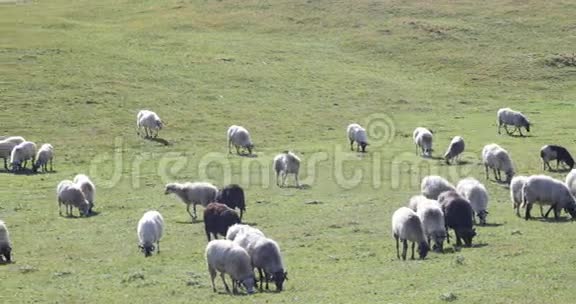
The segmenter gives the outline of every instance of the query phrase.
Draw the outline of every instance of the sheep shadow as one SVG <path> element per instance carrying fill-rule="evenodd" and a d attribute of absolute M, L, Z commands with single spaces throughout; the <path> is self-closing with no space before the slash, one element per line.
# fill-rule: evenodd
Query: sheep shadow
<path fill-rule="evenodd" d="M 175 223 L 180 224 L 189 224 L 191 225 L 203 223 L 205 222 L 202 220 L 194 219 L 191 221 L 175 221 Z"/>
<path fill-rule="evenodd" d="M 6 265 L 13 264 L 16 262 L 12 261 L 10 262 L 3 260 L 5 259 L 0 258 L 0 265 Z"/>
<path fill-rule="evenodd" d="M 144 137 L 146 140 L 159 143 L 165 146 L 171 145 L 170 144 L 166 139 L 155 137 Z"/>
<path fill-rule="evenodd" d="M 488 246 L 488 244 L 486 243 L 475 243 L 477 244 L 472 244 L 471 247 L 467 247 L 470 248 L 482 248 Z"/>
<path fill-rule="evenodd" d="M 84 217 L 94 217 L 100 215 L 101 212 L 96 211 L 92 211 L 86 216 Z"/>
<path fill-rule="evenodd" d="M 487 223 L 483 225 L 474 225 L 477 227 L 499 227 L 504 225 L 500 223 Z"/>
<path fill-rule="evenodd" d="M 561 216 L 560 218 L 556 219 L 552 216 L 553 217 L 544 218 L 546 217 L 532 218 L 528 220 L 536 220 L 541 222 L 554 223 L 562 224 L 565 223 L 569 223 L 573 221 L 572 219 L 566 216 Z"/>
<path fill-rule="evenodd" d="M 520 135 L 521 134 L 508 133 L 507 135 L 511 137 L 520 138 L 527 138 L 536 137 L 530 134 L 526 134 Z"/>
<path fill-rule="evenodd" d="M 23 168 L 23 169 L 16 171 L 3 171 L 6 173 L 11 173 L 15 175 L 25 175 L 27 176 L 39 174 L 36 172 L 35 172 L 31 169 L 27 168 Z"/>
<path fill-rule="evenodd" d="M 571 169 L 569 168 L 558 168 L 556 169 L 552 169 L 548 170 L 548 172 L 555 173 L 566 173 L 571 171 Z M 546 171 L 545 169 L 544 171 Z"/>
<path fill-rule="evenodd" d="M 281 188 L 292 189 L 307 190 L 311 188 L 311 186 L 307 184 L 303 184 L 299 185 L 286 185 L 279 188 L 283 189 Z"/>

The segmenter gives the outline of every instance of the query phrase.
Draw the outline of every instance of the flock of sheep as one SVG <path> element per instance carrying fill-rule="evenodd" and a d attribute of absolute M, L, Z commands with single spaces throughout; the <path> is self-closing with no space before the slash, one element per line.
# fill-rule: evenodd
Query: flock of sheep
<path fill-rule="evenodd" d="M 248 293 L 253 293 L 258 281 L 262 290 L 264 282 L 274 282 L 278 291 L 283 290 L 283 284 L 287 277 L 279 245 L 257 228 L 241 224 L 243 214 L 246 210 L 245 194 L 241 186 L 234 184 L 225 186 L 221 189 L 207 182 L 189 182 L 185 183 L 168 183 L 165 187 L 165 194 L 175 194 L 186 206 L 186 210 L 194 221 L 197 217 L 196 204 L 204 207 L 203 213 L 204 227 L 208 243 L 205 250 L 205 256 L 213 289 L 215 291 L 214 279 L 219 271 L 226 290 L 230 291 L 224 274 L 231 276 L 232 290 L 235 294 L 240 286 Z M 489 195 L 484 185 L 472 177 L 465 178 L 459 181 L 456 186 L 440 176 L 427 176 L 422 179 L 421 194 L 411 197 L 407 207 L 401 207 L 392 214 L 392 231 L 396 242 L 397 258 L 407 259 L 408 242 L 412 242 L 411 256 L 413 260 L 417 243 L 419 258 L 425 258 L 430 249 L 442 253 L 444 240 L 450 242 L 448 230 L 453 228 L 457 246 L 471 246 L 476 233 L 475 224 L 486 225 Z M 510 194 L 516 214 L 520 216 L 520 208 L 525 208 L 525 218 L 529 219 L 532 205 L 539 204 L 542 216 L 547 217 L 552 210 L 557 219 L 563 209 L 576 218 L 576 170 L 570 171 L 564 182 L 545 175 L 517 176 L 509 153 L 497 144 L 489 144 L 482 149 L 482 158 L 488 180 L 491 169 L 496 180 L 510 184 Z M 52 171 L 53 147 L 45 143 L 37 152 L 35 144 L 18 136 L 0 137 L 0 157 L 4 158 L 6 170 L 20 171 L 26 168 L 27 161 L 31 159 L 33 172 L 41 168 L 46 171 L 49 162 Z M 80 216 L 88 216 L 93 212 L 96 188 L 88 176 L 79 173 L 73 180 L 62 180 L 57 187 L 57 198 L 60 214 L 62 205 L 66 206 L 66 216 L 73 216 L 73 210 L 77 209 Z M 158 211 L 152 210 L 145 213 L 137 223 L 138 246 L 147 258 L 155 252 L 160 253 L 160 241 L 165 230 L 163 217 Z M 273 158 L 277 186 L 284 187 L 288 173 L 294 175 L 296 187 L 301 186 L 298 179 L 300 160 L 292 151 L 284 151 Z M 521 127 L 530 132 L 530 122 L 522 113 L 506 108 L 498 110 L 498 134 L 503 126 L 509 135 L 517 131 L 523 137 Z M 254 148 L 249 131 L 241 126 L 233 125 L 226 131 L 229 154 L 235 148 L 237 154 L 252 154 Z M 165 124 L 155 112 L 143 110 L 137 114 L 137 134 L 147 137 L 156 137 Z M 557 169 L 561 161 L 573 169 L 574 161 L 567 150 L 561 146 L 549 145 L 540 149 L 544 168 L 552 169 L 549 162 L 557 159 Z M 413 138 L 417 154 L 430 158 L 433 151 L 433 131 L 422 127 L 414 129 Z M 347 134 L 352 150 L 365 152 L 368 145 L 368 135 L 363 127 L 354 123 L 347 126 Z M 11 244 L 6 224 L 0 220 L 0 261 L 11 262 Z M 452 139 L 444 156 L 446 163 L 457 162 L 465 147 L 464 138 L 457 136 Z M 549 205 L 550 209 L 545 214 L 542 205 Z M 224 240 L 217 240 L 218 235 L 226 236 Z M 259 281 L 254 274 L 254 269 L 259 273 Z M 404 247 L 400 254 L 400 241 Z M 502 180 L 501 172 L 506 175 Z M 514 128 L 511 132 L 507 126 Z"/>

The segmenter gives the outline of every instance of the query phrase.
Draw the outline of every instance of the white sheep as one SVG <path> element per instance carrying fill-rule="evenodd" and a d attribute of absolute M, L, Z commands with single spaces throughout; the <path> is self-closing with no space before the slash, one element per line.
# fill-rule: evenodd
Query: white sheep
<path fill-rule="evenodd" d="M 54 149 L 52 145 L 50 144 L 43 144 L 39 150 L 38 151 L 36 157 L 36 161 L 33 166 L 33 171 L 36 172 L 41 167 L 44 172 L 48 171 L 47 168 L 49 162 L 50 164 L 50 171 L 53 171 L 53 165 Z"/>
<path fill-rule="evenodd" d="M 247 149 L 248 151 L 248 155 L 252 155 L 252 150 L 254 146 L 252 142 L 250 134 L 247 129 L 241 126 L 233 125 L 228 128 L 227 134 L 227 138 L 229 153 L 232 153 L 231 148 L 232 144 L 235 147 L 237 154 L 240 154 L 240 148 Z"/>
<path fill-rule="evenodd" d="M 441 177 L 436 175 L 431 175 L 423 178 L 421 184 L 421 192 L 426 198 L 430 199 L 437 200 L 440 194 L 445 191 L 456 190 L 453 184 Z"/>
<path fill-rule="evenodd" d="M 353 143 L 356 142 L 357 144 L 357 151 L 360 151 L 360 149 L 364 152 L 365 152 L 365 148 L 369 145 L 368 142 L 366 130 L 358 124 L 354 123 L 353 123 L 349 125 L 348 124 L 347 131 L 348 138 L 350 142 L 351 150 L 353 150 Z"/>
<path fill-rule="evenodd" d="M 192 183 L 189 182 L 185 183 L 168 183 L 165 188 L 165 194 L 175 193 L 186 205 L 186 210 L 194 220 L 197 218 L 196 205 L 199 204 L 205 207 L 210 203 L 215 201 L 216 196 L 218 192 L 218 188 L 210 183 L 206 182 L 196 182 Z M 193 213 L 190 212 L 190 205 L 193 205 Z"/>
<path fill-rule="evenodd" d="M 36 153 L 37 148 L 35 143 L 26 141 L 15 146 L 11 152 L 10 161 L 12 168 L 15 171 L 21 170 L 26 167 L 28 160 L 31 160 L 32 164 L 34 164 Z"/>
<path fill-rule="evenodd" d="M 501 128 L 503 125 L 508 135 L 513 134 L 517 129 L 522 137 L 523 135 L 521 130 L 521 126 L 525 128 L 527 132 L 530 132 L 530 123 L 526 116 L 520 112 L 513 110 L 509 108 L 502 108 L 497 111 L 498 130 L 498 134 L 501 134 Z M 511 133 L 507 127 L 509 125 L 516 127 Z"/>
<path fill-rule="evenodd" d="M 572 194 L 572 195 L 576 196 L 576 169 L 572 169 L 567 175 L 565 179 L 565 182 L 567 186 L 570 190 Z"/>
<path fill-rule="evenodd" d="M 250 257 L 245 249 L 229 240 L 211 240 L 206 247 L 205 255 L 211 280 L 213 291 L 216 292 L 215 284 L 214 280 L 218 272 L 220 272 L 223 283 L 227 291 L 231 292 L 225 280 L 225 274 L 229 275 L 232 281 L 234 294 L 238 292 L 237 285 L 243 285 L 249 295 L 254 293 L 255 279 Z"/>
<path fill-rule="evenodd" d="M 394 212 L 392 219 L 392 229 L 393 235 L 396 241 L 397 256 L 400 260 L 399 241 L 403 242 L 402 260 L 406 260 L 407 250 L 408 246 L 407 242 L 412 241 L 412 252 L 411 259 L 414 259 L 414 251 L 415 243 L 418 243 L 418 251 L 420 259 L 424 259 L 429 251 L 429 248 L 421 221 L 418 215 L 412 210 L 406 207 L 402 207 Z"/>
<path fill-rule="evenodd" d="M 162 237 L 164 229 L 164 221 L 162 215 L 158 211 L 152 210 L 146 212 L 141 218 L 138 223 L 137 229 L 137 233 L 139 241 L 139 247 L 146 257 L 151 256 L 155 249 L 157 249 L 157 253 L 160 254 L 160 249 L 159 242 Z M 156 243 L 156 246 L 153 245 Z"/>
<path fill-rule="evenodd" d="M 137 115 L 137 134 L 140 135 L 141 128 L 144 128 L 144 133 L 146 138 L 153 136 L 155 139 L 158 135 L 159 131 L 164 127 L 164 123 L 156 113 L 152 111 L 146 110 L 140 110 Z"/>
<path fill-rule="evenodd" d="M 298 177 L 300 164 L 300 160 L 293 152 L 289 151 L 285 151 L 282 153 L 277 155 L 274 159 L 274 167 L 276 174 L 276 184 L 281 187 L 285 186 L 285 181 L 288 174 L 294 174 L 296 185 L 296 187 L 300 187 L 299 181 Z M 280 185 L 279 178 L 280 175 L 282 175 L 282 181 Z"/>
<path fill-rule="evenodd" d="M 441 207 L 437 200 L 429 199 L 422 195 L 415 195 L 410 198 L 408 205 L 409 208 L 416 212 L 417 212 L 419 207 L 423 207 L 429 205 L 437 207 Z"/>
<path fill-rule="evenodd" d="M 14 147 L 19 144 L 25 141 L 24 137 L 18 136 L 8 136 L 10 137 L 5 137 L 0 140 L 0 158 L 3 158 L 4 162 L 4 167 L 7 171 L 8 169 L 8 160 L 10 159 L 11 153 Z"/>
<path fill-rule="evenodd" d="M 525 184 L 529 177 L 525 176 L 517 175 L 512 178 L 510 185 L 510 197 L 517 216 L 520 216 L 520 207 L 522 204 L 523 200 L 523 196 L 522 191 Z M 543 216 L 542 207 L 541 205 L 541 207 L 541 212 Z"/>
<path fill-rule="evenodd" d="M 0 263 L 2 260 L 2 256 L 3 258 L 5 263 L 10 263 L 11 261 L 11 257 L 12 245 L 11 243 L 8 229 L 5 223 L 1 220 L 0 221 Z"/>
<path fill-rule="evenodd" d="M 446 162 L 446 164 L 449 164 L 452 159 L 456 159 L 456 162 L 460 161 L 459 160 L 459 155 L 463 152 L 465 148 L 465 144 L 463 138 L 460 136 L 455 136 L 451 141 L 447 150 L 445 154 L 444 153 L 444 158 Z"/>
<path fill-rule="evenodd" d="M 483 163 L 485 167 L 486 179 L 490 178 L 489 177 L 489 168 L 493 169 L 494 174 L 496 181 L 501 181 L 501 171 L 504 171 L 506 175 L 506 183 L 509 183 L 512 178 L 515 174 L 513 165 L 509 153 L 498 145 L 494 143 L 484 146 L 482 151 L 482 155 Z"/>
<path fill-rule="evenodd" d="M 73 182 L 78 186 L 79 186 L 83 193 L 86 199 L 89 203 L 90 204 L 89 213 L 91 213 L 94 206 L 96 188 L 94 184 L 90 179 L 89 177 L 83 174 L 79 174 L 74 177 L 74 178 Z"/>
<path fill-rule="evenodd" d="M 475 216 L 478 216 L 480 225 L 485 225 L 488 212 L 487 210 L 489 197 L 486 189 L 484 185 L 474 178 L 470 177 L 459 181 L 456 188 L 458 193 L 468 200 L 470 202 L 473 212 L 472 216 L 475 224 Z"/>
<path fill-rule="evenodd" d="M 414 130 L 413 135 L 413 140 L 416 147 L 416 153 L 418 156 L 418 150 L 421 150 L 421 155 L 428 157 L 430 157 L 433 150 L 432 147 L 433 140 L 433 136 L 431 131 L 423 127 L 419 127 Z"/>
<path fill-rule="evenodd" d="M 73 216 L 73 207 L 78 208 L 80 215 L 88 215 L 89 211 L 90 204 L 86 199 L 81 189 L 73 182 L 69 180 L 63 180 L 58 184 L 57 189 L 57 197 L 59 205 L 59 214 L 62 215 L 61 210 L 61 206 L 65 204 L 66 210 L 66 216 Z"/>
<path fill-rule="evenodd" d="M 528 178 L 523 188 L 523 205 L 526 209 L 525 216 L 526 220 L 530 218 L 530 212 L 532 205 L 536 203 L 542 205 L 551 205 L 550 209 L 545 213 L 544 217 L 547 217 L 551 210 L 554 210 L 554 215 L 557 220 L 562 209 L 565 209 L 570 214 L 572 218 L 576 218 L 576 200 L 565 183 L 545 175 L 533 175 Z"/>
<path fill-rule="evenodd" d="M 270 280 L 274 281 L 277 291 L 282 291 L 284 282 L 287 278 L 287 273 L 285 270 L 283 263 L 279 245 L 272 239 L 261 236 L 253 243 L 250 246 L 247 250 L 251 258 L 253 267 L 257 268 L 259 273 L 260 288 L 261 290 L 265 279 L 266 283 L 266 289 L 270 288 L 268 285 Z"/>
<path fill-rule="evenodd" d="M 226 239 L 233 241 L 234 241 L 237 236 L 241 234 L 250 232 L 251 233 L 255 233 L 264 236 L 264 233 L 260 230 L 256 228 L 249 225 L 243 224 L 234 224 L 228 228 L 226 235 Z"/>
<path fill-rule="evenodd" d="M 436 200 L 429 199 L 422 195 L 415 195 L 410 198 L 408 207 L 417 213 L 421 220 L 429 244 L 431 244 L 431 240 L 434 240 L 434 244 L 433 249 L 442 252 L 443 250 L 443 242 L 447 235 L 445 227 L 444 215 L 440 203 Z"/>

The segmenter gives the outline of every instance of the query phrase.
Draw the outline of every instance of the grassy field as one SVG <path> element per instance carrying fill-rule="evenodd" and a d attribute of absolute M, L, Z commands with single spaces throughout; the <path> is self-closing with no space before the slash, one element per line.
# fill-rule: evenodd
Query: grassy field
<path fill-rule="evenodd" d="M 0 218 L 7 222 L 12 236 L 14 264 L 0 265 L 0 303 L 185 303 L 444 303 L 574 303 L 576 224 L 518 219 L 513 212 L 506 187 L 486 180 L 491 196 L 488 221 L 492 225 L 477 228 L 476 247 L 430 255 L 425 261 L 398 261 L 389 226 L 392 213 L 418 191 L 421 177 L 439 173 L 454 182 L 469 175 L 485 181 L 479 153 L 485 144 L 496 142 L 511 152 L 519 175 L 542 173 L 538 150 L 543 144 L 556 143 L 576 152 L 573 132 L 576 92 L 576 22 L 573 15 L 576 3 L 567 0 L 407 1 L 246 0 L 66 1 L 0 0 L 0 134 L 20 135 L 38 143 L 51 142 L 56 148 L 55 173 L 18 176 L 0 171 Z M 259 293 L 250 297 L 212 293 L 203 255 L 206 242 L 201 222 L 193 224 L 179 199 L 163 194 L 167 182 L 209 180 L 220 186 L 233 181 L 246 188 L 248 203 L 245 221 L 258 227 L 281 244 L 289 278 L 282 293 Z M 97 184 L 96 217 L 68 218 L 58 216 L 55 188 L 61 179 L 70 179 L 77 173 L 88 173 Z M 452 136 L 462 135 L 468 144 L 463 166 L 447 166 L 439 159 L 421 159 L 415 155 L 410 133 L 419 125 L 435 130 L 435 156 L 441 156 Z M 161 254 L 145 259 L 137 248 L 136 225 L 143 212 L 155 208 L 163 214 L 167 224 Z M 273 155 L 288 148 L 303 159 L 301 178 L 306 188 L 276 188 L 271 166 Z M 529 137 L 521 138 L 496 134 L 495 112 L 504 105 L 521 110 L 535 123 Z M 140 139 L 135 132 L 135 113 L 144 107 L 156 111 L 168 124 L 160 134 L 169 144 Z M 233 123 L 249 128 L 256 146 L 256 158 L 245 158 L 227 154 L 225 131 Z M 365 155 L 349 151 L 344 129 L 350 121 L 367 125 L 372 144 Z"/>

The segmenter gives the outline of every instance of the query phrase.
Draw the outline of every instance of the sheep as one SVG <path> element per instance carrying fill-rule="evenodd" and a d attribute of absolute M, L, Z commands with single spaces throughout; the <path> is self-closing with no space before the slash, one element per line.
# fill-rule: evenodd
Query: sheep
<path fill-rule="evenodd" d="M 28 160 L 32 160 L 31 161 L 33 165 L 35 161 L 36 152 L 37 148 L 35 143 L 26 141 L 15 146 L 12 151 L 10 157 L 10 163 L 14 172 L 25 168 Z"/>
<path fill-rule="evenodd" d="M 421 184 L 421 192 L 426 198 L 436 200 L 438 199 L 438 197 L 442 192 L 450 190 L 456 190 L 453 184 L 452 184 L 445 179 L 439 176 L 435 175 L 431 175 L 423 178 Z"/>
<path fill-rule="evenodd" d="M 354 142 L 358 143 L 357 144 L 357 150 L 359 153 L 360 149 L 364 153 L 366 148 L 369 144 L 368 143 L 366 130 L 358 124 L 354 123 L 353 123 L 349 125 L 348 124 L 347 131 L 348 138 L 350 142 L 351 150 L 354 150 L 353 147 Z"/>
<path fill-rule="evenodd" d="M 43 144 L 39 150 L 38 151 L 36 157 L 36 161 L 33 165 L 32 171 L 37 172 L 40 167 L 44 172 L 48 171 L 47 168 L 49 162 L 50 164 L 50 171 L 53 171 L 53 164 L 54 150 L 52 145 L 50 144 Z"/>
<path fill-rule="evenodd" d="M 145 138 L 152 137 L 156 138 L 160 130 L 164 127 L 164 123 L 156 113 L 152 111 L 146 110 L 140 110 L 137 115 L 137 134 L 140 135 L 141 133 L 140 129 L 144 128 Z"/>
<path fill-rule="evenodd" d="M 215 284 L 214 280 L 218 272 L 220 272 L 222 280 L 227 292 L 231 292 L 225 280 L 225 274 L 229 274 L 232 281 L 234 294 L 238 292 L 237 285 L 242 284 L 246 290 L 248 294 L 254 293 L 255 278 L 250 257 L 245 249 L 229 240 L 213 240 L 207 244 L 205 252 L 205 258 L 207 262 L 208 270 L 210 275 L 213 291 L 216 292 Z"/>
<path fill-rule="evenodd" d="M 550 209 L 543 215 L 546 219 L 551 211 L 554 210 L 555 219 L 558 219 L 562 209 L 564 209 L 570 214 L 573 219 L 576 218 L 576 200 L 575 198 L 566 184 L 551 177 L 544 175 L 533 175 L 528 178 L 522 190 L 523 198 L 523 202 L 522 207 L 526 207 L 525 216 L 526 221 L 531 218 L 530 211 L 533 204 L 537 203 L 541 205 L 551 205 Z"/>
<path fill-rule="evenodd" d="M 288 174 L 294 174 L 296 185 L 296 187 L 300 187 L 298 177 L 300 164 L 300 160 L 293 152 L 289 151 L 285 151 L 277 155 L 274 159 L 274 167 L 276 174 L 276 183 L 279 187 L 283 187 L 285 185 L 285 181 Z M 282 181 L 280 185 L 279 180 L 280 173 L 282 176 Z"/>
<path fill-rule="evenodd" d="M 2 256 L 3 258 L 5 263 L 11 263 L 11 255 L 12 247 L 9 235 L 9 232 L 5 223 L 1 220 L 0 221 L 0 261 L 2 261 Z"/>
<path fill-rule="evenodd" d="M 240 154 L 240 148 L 247 149 L 248 151 L 248 155 L 252 155 L 252 150 L 254 146 L 252 142 L 250 134 L 247 129 L 241 126 L 233 125 L 228 128 L 227 135 L 229 154 L 232 153 L 231 148 L 233 144 L 236 149 L 237 154 Z"/>
<path fill-rule="evenodd" d="M 73 207 L 78 208 L 80 215 L 88 216 L 90 205 L 86 199 L 80 187 L 73 182 L 69 180 L 63 180 L 58 184 L 57 189 L 57 195 L 59 207 L 59 214 L 62 215 L 61 210 L 61 206 L 65 204 L 66 210 L 66 216 L 73 216 Z"/>
<path fill-rule="evenodd" d="M 432 148 L 433 136 L 431 131 L 423 127 L 419 127 L 414 130 L 413 135 L 413 140 L 416 147 L 416 153 L 418 156 L 418 150 L 421 149 L 421 154 L 426 157 L 430 157 L 433 150 Z"/>
<path fill-rule="evenodd" d="M 197 219 L 196 206 L 198 204 L 205 206 L 214 201 L 218 192 L 217 187 L 207 182 L 196 182 L 192 183 L 189 182 L 185 183 L 168 183 L 165 187 L 165 195 L 172 193 L 176 194 L 187 206 L 186 209 L 192 218 L 193 219 Z M 190 212 L 190 205 L 193 205 L 193 213 Z"/>
<path fill-rule="evenodd" d="M 409 208 L 416 212 L 417 212 L 419 207 L 423 207 L 429 205 L 440 207 L 440 204 L 435 200 L 429 199 L 422 195 L 415 195 L 410 198 L 408 205 Z"/>
<path fill-rule="evenodd" d="M 416 213 L 421 221 L 429 245 L 433 239 L 434 243 L 432 249 L 439 252 L 443 252 L 443 243 L 446 238 L 446 232 L 444 216 L 440 205 L 436 201 L 430 200 L 421 200 L 417 207 Z"/>
<path fill-rule="evenodd" d="M 245 201 L 244 191 L 242 187 L 236 184 L 231 184 L 222 188 L 218 193 L 215 200 L 217 202 L 225 204 L 229 207 L 233 209 L 239 208 L 240 212 L 240 220 L 243 216 L 243 214 L 246 210 Z"/>
<path fill-rule="evenodd" d="M 164 228 L 164 221 L 162 215 L 158 211 L 152 210 L 146 212 L 141 218 L 138 223 L 137 229 L 137 233 L 139 241 L 138 248 L 144 253 L 145 257 L 150 257 L 156 248 L 159 255 L 160 253 L 160 248 L 159 244 L 163 234 Z M 156 246 L 153 244 L 156 243 Z"/>
<path fill-rule="evenodd" d="M 520 112 L 513 110 L 509 108 L 502 108 L 497 111 L 498 129 L 498 134 L 501 134 L 501 128 L 503 125 L 508 135 L 513 134 L 517 129 L 521 137 L 525 135 L 522 134 L 521 128 L 524 127 L 528 133 L 530 130 L 530 123 L 526 116 Z M 516 128 L 510 133 L 507 126 L 510 125 Z"/>
<path fill-rule="evenodd" d="M 204 213 L 204 220 L 205 230 L 206 236 L 209 242 L 211 239 L 210 234 L 214 235 L 214 239 L 217 239 L 217 235 L 220 234 L 226 236 L 229 227 L 233 225 L 241 222 L 239 216 L 235 211 L 224 204 L 218 203 L 211 203 L 206 206 Z"/>
<path fill-rule="evenodd" d="M 9 170 L 8 167 L 8 160 L 10 159 L 11 153 L 14 147 L 19 144 L 25 141 L 24 137 L 18 136 L 11 136 L 9 137 L 5 137 L 0 140 L 0 156 L 4 161 L 4 166 L 5 170 Z"/>
<path fill-rule="evenodd" d="M 556 145 L 546 145 L 541 148 L 540 152 L 540 156 L 543 162 L 543 170 L 546 170 L 546 166 L 548 166 L 549 170 L 552 171 L 549 161 L 556 160 L 557 164 L 556 168 L 558 171 L 560 162 L 565 163 L 570 169 L 570 170 L 574 168 L 574 160 L 566 148 Z"/>
<path fill-rule="evenodd" d="M 565 179 L 565 183 L 569 189 L 572 194 L 572 195 L 576 196 L 576 169 L 572 169 L 567 175 Z"/>
<path fill-rule="evenodd" d="M 445 154 L 444 153 L 444 157 L 446 164 L 450 164 L 451 159 L 456 159 L 456 162 L 458 162 L 459 156 L 464 150 L 465 148 L 465 144 L 463 138 L 459 136 L 455 136 L 451 141 L 447 150 Z"/>
<path fill-rule="evenodd" d="M 283 291 L 283 282 L 287 279 L 287 273 L 284 269 L 280 248 L 278 244 L 272 239 L 261 236 L 253 243 L 250 246 L 247 250 L 251 258 L 253 267 L 257 269 L 259 274 L 260 290 L 263 290 L 264 279 L 266 282 L 266 290 L 269 290 L 269 281 L 273 280 L 276 286 L 276 291 Z"/>
<path fill-rule="evenodd" d="M 394 212 L 392 219 L 392 229 L 393 235 L 396 241 L 397 256 L 400 260 L 399 241 L 403 242 L 402 260 L 406 260 L 408 241 L 412 241 L 412 252 L 411 259 L 414 259 L 414 251 L 415 243 L 418 242 L 418 251 L 420 259 L 424 259 L 429 251 L 429 248 L 421 221 L 417 214 L 412 210 L 406 207 L 402 207 Z"/>
<path fill-rule="evenodd" d="M 261 236 L 265 236 L 263 232 L 260 230 L 249 225 L 243 224 L 234 224 L 228 228 L 228 230 L 226 234 L 226 239 L 233 241 L 234 241 L 237 236 L 242 234 L 245 233 L 253 233 L 257 234 Z"/>
<path fill-rule="evenodd" d="M 442 207 L 442 210 L 444 214 L 448 243 L 450 243 L 448 229 L 451 228 L 454 230 L 456 239 L 456 246 L 462 246 L 461 240 L 463 240 L 466 247 L 472 246 L 472 241 L 476 233 L 473 227 L 472 216 L 473 211 L 470 202 L 461 196 L 456 191 L 450 190 L 452 191 L 446 191 L 439 195 L 438 200 Z"/>
<path fill-rule="evenodd" d="M 480 225 L 486 225 L 486 218 L 488 213 L 487 209 L 488 203 L 489 198 L 488 193 L 484 185 L 477 180 L 471 177 L 464 179 L 460 180 L 456 188 L 458 193 L 470 202 L 473 212 L 472 214 L 473 222 L 476 223 L 475 216 L 478 216 Z"/>
<path fill-rule="evenodd" d="M 83 174 L 79 174 L 74 177 L 73 181 L 82 191 L 86 199 L 89 203 L 90 207 L 89 208 L 89 213 L 92 213 L 92 210 L 94 206 L 95 194 L 96 188 L 92 181 L 91 181 L 89 177 Z"/>
<path fill-rule="evenodd" d="M 504 171 L 506 175 L 505 183 L 510 183 L 511 180 L 515 173 L 514 168 L 509 153 L 498 145 L 496 143 L 485 145 L 482 151 L 482 157 L 485 168 L 486 179 L 489 179 L 489 168 L 492 168 L 494 173 L 495 179 L 498 181 L 502 181 L 500 171 Z"/>
<path fill-rule="evenodd" d="M 517 216 L 520 217 L 520 207 L 522 204 L 523 200 L 522 191 L 525 184 L 528 178 L 527 176 L 523 176 L 519 175 L 520 176 L 514 176 L 511 181 L 510 186 L 510 197 Z M 543 212 L 541 212 L 542 214 L 543 216 Z"/>

